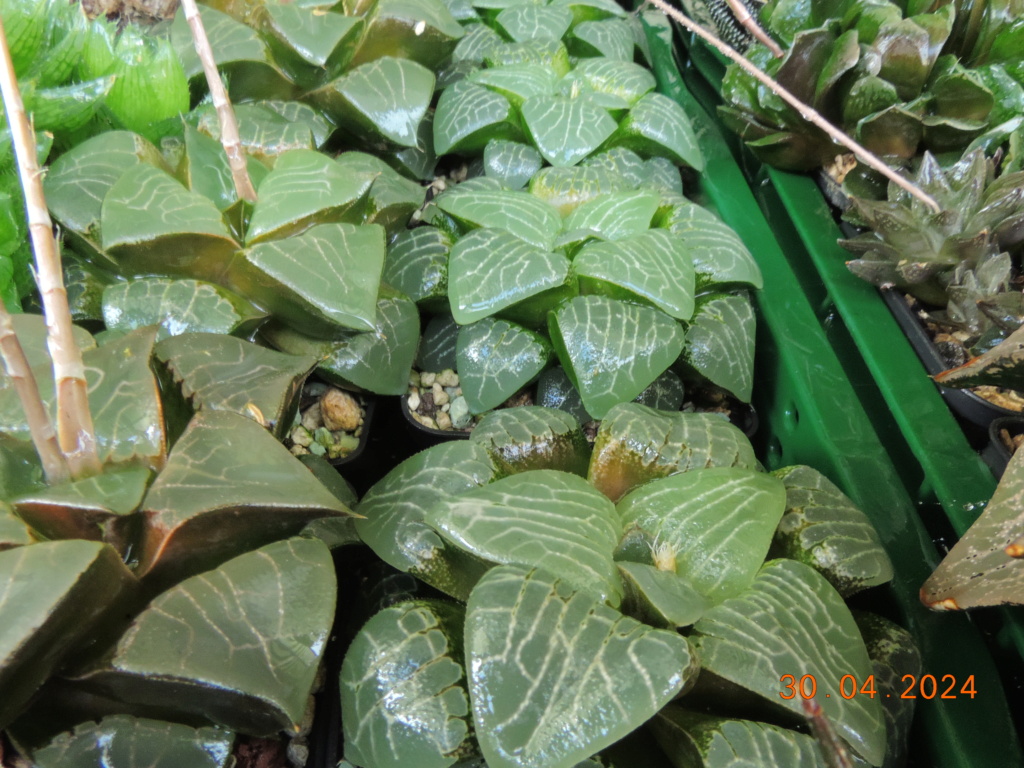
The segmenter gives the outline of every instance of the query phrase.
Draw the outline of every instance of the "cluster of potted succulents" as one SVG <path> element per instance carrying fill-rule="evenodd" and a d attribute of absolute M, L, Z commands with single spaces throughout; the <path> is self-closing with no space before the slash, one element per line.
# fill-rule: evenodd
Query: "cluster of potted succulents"
<path fill-rule="evenodd" d="M 288 761 L 300 766 L 340 590 L 330 550 L 355 547 L 416 578 L 428 598 L 394 601 L 358 627 L 339 674 L 346 759 L 355 766 L 628 766 L 633 746 L 678 764 L 718 767 L 733 758 L 813 765 L 900 765 L 913 709 L 894 685 L 921 668 L 910 634 L 883 618 L 849 609 L 843 599 L 890 580 L 893 567 L 867 517 L 818 471 L 802 465 L 765 473 L 746 437 L 720 415 L 679 411 L 694 383 L 749 402 L 753 385 L 754 312 L 746 293 L 763 285 L 753 255 L 725 223 L 689 198 L 703 161 L 685 111 L 654 88 L 642 19 L 608 0 L 271 3 L 221 0 L 198 12 L 233 101 L 236 127 L 209 74 L 187 7 L 169 24 L 168 41 L 86 20 L 62 5 L 55 15 L 82 32 L 88 52 L 62 87 L 97 90 L 95 62 L 132 44 L 153 52 L 153 73 L 170 72 L 179 119 L 121 117 L 116 96 L 136 109 L 145 71 L 117 74 L 55 146 L 42 188 L 62 241 L 70 323 L 58 318 L 46 275 L 38 299 L 25 279 L 3 299 L 47 310 L 9 321 L 28 361 L 0 383 L 0 726 L 2 743 L 39 768 L 97 764 L 225 767 L 242 758 L 235 739 L 289 736 Z M 360 398 L 407 394 L 410 379 L 452 423 L 478 417 L 470 438 L 425 450 L 395 467 L 361 499 L 323 459 L 340 457 L 367 428 Z M 56 24 L 29 0 L 12 0 L 2 19 L 12 40 L 63 46 Z M 828 691 L 817 723 L 837 739 L 831 748 L 803 732 L 805 687 L 784 695 L 788 674 Z M 37 420 L 22 413 L 27 369 L 38 383 Z M 491 411 L 537 381 L 532 406 Z M 14 62 L 34 84 L 36 59 L 19 54 Z M 57 419 L 57 442 L 46 449 L 46 412 Z M 11 219 L 21 221 L 21 193 L 10 185 Z"/>

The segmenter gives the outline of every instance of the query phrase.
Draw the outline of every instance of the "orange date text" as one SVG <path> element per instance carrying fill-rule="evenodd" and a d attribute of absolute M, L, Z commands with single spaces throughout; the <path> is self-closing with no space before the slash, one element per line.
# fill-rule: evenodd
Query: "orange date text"
<path fill-rule="evenodd" d="M 818 681 L 814 675 L 806 674 L 799 677 L 787 674 L 780 679 L 783 689 L 779 694 L 782 699 L 791 700 L 798 697 L 802 699 L 812 699 L 819 695 L 830 698 L 834 693 L 844 699 L 851 699 L 857 696 L 909 699 L 955 699 L 961 697 L 974 698 L 976 694 L 974 676 L 970 675 L 962 683 L 953 675 L 949 674 L 938 677 L 930 674 L 918 675 L 908 674 L 903 676 L 900 684 L 895 690 L 888 692 L 878 690 L 874 675 L 869 675 L 861 681 L 852 675 L 844 675 L 839 679 L 837 687 L 827 692 L 819 693 Z"/>

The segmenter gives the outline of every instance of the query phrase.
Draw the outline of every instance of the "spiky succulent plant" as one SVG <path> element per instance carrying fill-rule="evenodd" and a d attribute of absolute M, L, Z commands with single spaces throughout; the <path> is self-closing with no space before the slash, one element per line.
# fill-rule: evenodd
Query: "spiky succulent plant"
<path fill-rule="evenodd" d="M 960 151 L 982 132 L 1019 114 L 1024 103 L 1024 53 L 1020 40 L 1024 25 L 998 13 L 995 4 L 981 4 L 971 18 L 957 12 L 960 3 L 944 5 L 933 12 L 907 16 L 895 3 L 859 0 L 828 4 L 800 4 L 785 0 L 772 0 L 760 15 L 768 32 L 788 48 L 783 59 L 775 59 L 764 45 L 752 45 L 747 56 L 776 80 L 876 154 L 900 162 L 915 156 L 922 148 L 935 152 Z M 728 69 L 721 88 L 726 105 L 720 108 L 723 120 L 746 140 L 759 159 L 786 170 L 807 170 L 827 164 L 841 151 L 827 136 L 735 64 Z"/>
<path fill-rule="evenodd" d="M 929 304 L 944 308 L 952 298 L 960 305 L 973 284 L 980 299 L 985 287 L 1007 282 L 1006 278 L 994 274 L 1009 259 L 996 259 L 1000 253 L 1017 251 L 1024 242 L 1024 171 L 994 177 L 993 163 L 979 150 L 972 151 L 944 170 L 934 156 L 926 152 L 915 177 L 915 183 L 938 201 L 942 209 L 936 213 L 894 185 L 889 188 L 888 201 L 874 201 L 854 197 L 846 218 L 871 230 L 840 243 L 860 257 L 847 263 L 852 272 L 878 286 L 892 285 Z"/>

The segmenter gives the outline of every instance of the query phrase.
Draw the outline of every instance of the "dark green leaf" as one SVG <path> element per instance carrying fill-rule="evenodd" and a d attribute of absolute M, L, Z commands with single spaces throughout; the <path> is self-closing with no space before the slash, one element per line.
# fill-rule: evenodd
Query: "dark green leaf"
<path fill-rule="evenodd" d="M 390 56 L 411 60 L 429 69 L 436 69 L 446 60 L 464 34 L 463 29 L 451 14 L 443 0 L 380 0 L 375 6 L 370 18 L 370 24 L 354 61 L 356 65 Z"/>
<path fill-rule="evenodd" d="M 689 582 L 687 578 L 648 564 L 624 561 L 617 563 L 624 587 L 624 612 L 650 625 L 676 628 L 689 626 L 696 622 L 709 606 L 708 602 Z"/>
<path fill-rule="evenodd" d="M 522 116 L 526 130 L 542 156 L 554 166 L 572 166 L 593 152 L 615 132 L 615 124 L 607 112 L 581 98 L 574 99 L 560 96 L 530 98 L 522 105 Z"/>
<path fill-rule="evenodd" d="M 679 164 L 691 167 L 698 171 L 703 170 L 704 162 L 694 132 L 687 115 L 679 105 L 667 97 L 657 93 L 648 93 L 637 102 L 609 140 L 609 145 L 626 147 L 645 157 L 663 156 Z"/>
<path fill-rule="evenodd" d="M 271 4 L 261 7 L 262 13 L 258 13 L 258 21 L 273 49 L 277 60 L 300 82 L 308 86 L 315 82 L 336 77 L 350 62 L 365 31 L 365 19 L 325 11 L 321 8 L 309 8 L 286 4 Z"/>
<path fill-rule="evenodd" d="M 214 202 L 220 211 L 226 211 L 238 202 L 238 196 L 226 155 L 221 144 L 217 141 L 186 124 L 184 129 L 185 145 L 185 154 L 177 173 L 179 179 L 191 190 Z M 249 156 L 247 160 L 247 168 L 254 185 L 259 188 L 268 171 L 263 164 Z"/>
<path fill-rule="evenodd" d="M 25 313 L 11 315 L 13 328 L 31 368 L 42 365 L 49 365 L 51 360 L 47 345 L 47 332 L 45 319 L 42 315 Z M 77 346 L 83 352 L 96 348 L 96 341 L 86 329 L 79 326 L 72 326 L 72 333 Z M 5 388 L 10 385 L 5 366 L 0 366 L 0 386 Z"/>
<path fill-rule="evenodd" d="M 389 241 L 407 227 L 412 216 L 422 205 L 425 199 L 426 191 L 422 185 L 403 176 L 378 157 L 363 152 L 349 151 L 338 156 L 336 160 L 346 174 L 367 174 L 373 177 L 363 215 L 362 223 L 377 223 L 385 228 Z"/>
<path fill-rule="evenodd" d="M 701 298 L 687 331 L 684 346 L 683 359 L 704 377 L 744 402 L 750 401 L 752 391 L 755 336 L 755 315 L 750 301 L 745 295 L 723 294 L 712 294 Z"/>
<path fill-rule="evenodd" d="M 585 409 L 579 392 L 573 384 L 561 366 L 553 366 L 542 372 L 537 382 L 536 401 L 539 406 L 561 410 L 574 418 L 582 424 L 592 421 L 591 415 Z"/>
<path fill-rule="evenodd" d="M 422 371 L 439 372 L 448 369 L 454 370 L 457 365 L 456 355 L 457 341 L 460 327 L 449 315 L 441 315 L 431 318 L 424 330 L 416 363 Z"/>
<path fill-rule="evenodd" d="M 552 355 L 551 345 L 544 337 L 516 324 L 492 318 L 485 318 L 460 330 L 457 343 L 457 368 L 463 393 L 472 413 L 482 413 L 497 407 L 536 377 L 547 365 Z"/>
<path fill-rule="evenodd" d="M 415 302 L 424 306 L 443 308 L 447 303 L 448 281 L 448 257 L 452 242 L 451 238 L 441 230 L 434 227 L 423 226 L 400 232 L 388 248 L 382 276 L 384 282 L 402 292 Z"/>
<path fill-rule="evenodd" d="M 944 371 L 933 378 L 944 387 L 962 388 L 983 385 L 1006 387 L 1011 389 L 1024 390 L 1024 330 L 1017 330 L 993 348 L 961 366 Z"/>
<path fill-rule="evenodd" d="M 450 215 L 467 230 L 482 227 L 505 230 L 534 246 L 543 250 L 550 250 L 555 238 L 561 227 L 561 219 L 553 207 L 532 194 L 507 190 L 467 190 L 461 185 L 435 199 L 439 208 Z"/>
<path fill-rule="evenodd" d="M 305 107 L 301 110 L 291 108 L 291 102 L 264 102 L 235 105 L 241 143 L 247 155 L 257 160 L 270 164 L 280 155 L 293 149 L 315 149 L 322 142 L 321 133 L 324 129 L 324 118 L 313 119 L 312 108 Z M 211 104 L 202 104 L 191 113 L 189 120 L 201 132 L 219 141 L 220 137 L 219 119 Z"/>
<path fill-rule="evenodd" d="M 505 96 L 466 79 L 458 82 L 444 90 L 438 102 L 433 125 L 433 138 L 435 151 L 440 155 L 451 152 L 462 153 L 478 152 L 491 140 L 503 138 L 508 139 L 518 139 L 522 133 L 511 105 Z"/>
<path fill-rule="evenodd" d="M 566 412 L 554 409 L 534 406 L 524 406 L 494 411 L 485 415 L 472 431 L 470 440 L 481 443 L 488 451 L 495 465 L 503 475 L 537 469 L 553 469 L 585 476 L 589 460 L 590 448 L 578 421 Z"/>

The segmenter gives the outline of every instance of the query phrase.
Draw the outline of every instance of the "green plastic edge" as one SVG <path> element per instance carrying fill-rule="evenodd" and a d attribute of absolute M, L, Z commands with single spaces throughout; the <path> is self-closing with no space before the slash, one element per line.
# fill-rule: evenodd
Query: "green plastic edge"
<path fill-rule="evenodd" d="M 675 60 L 675 49 L 666 31 L 647 29 L 659 90 L 679 102 L 692 118 L 706 163 L 702 185 L 712 205 L 749 247 L 763 270 L 765 287 L 756 297 L 759 316 L 756 389 L 762 441 L 767 440 L 766 462 L 770 468 L 805 462 L 828 474 L 870 516 L 893 559 L 896 574 L 887 592 L 895 601 L 896 617 L 911 631 L 922 652 L 925 672 L 937 675 L 952 674 L 959 680 L 975 675 L 977 699 L 919 700 L 915 746 L 923 747 L 936 768 L 984 768 L 996 764 L 1024 764 L 1024 756 L 1010 716 L 997 669 L 976 628 L 966 616 L 931 612 L 918 601 L 919 588 L 937 563 L 936 551 L 884 447 L 871 427 L 858 397 L 824 334 L 794 272 L 756 202 L 717 125 L 685 87 Z"/>

